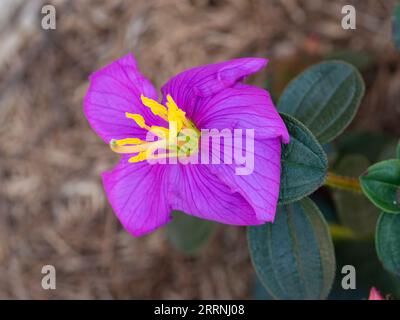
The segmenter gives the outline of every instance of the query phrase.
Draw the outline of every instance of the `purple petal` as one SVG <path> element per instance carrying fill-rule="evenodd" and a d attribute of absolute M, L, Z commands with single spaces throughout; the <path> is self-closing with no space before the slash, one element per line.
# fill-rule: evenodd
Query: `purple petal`
<path fill-rule="evenodd" d="M 112 139 L 120 139 L 128 137 L 133 137 L 144 138 L 146 133 L 144 129 L 139 128 L 133 121 L 125 117 L 125 112 L 136 113 L 143 115 L 148 124 L 160 125 L 160 119 L 155 117 L 150 110 L 142 105 L 140 98 L 141 94 L 153 99 L 157 100 L 157 94 L 155 89 L 149 81 L 140 72 L 133 56 L 129 54 L 117 60 L 105 67 L 94 73 L 90 77 L 90 86 L 84 100 L 84 112 L 93 130 L 107 143 Z"/>
<path fill-rule="evenodd" d="M 251 206 L 255 212 L 258 219 L 264 221 L 273 221 L 274 219 L 279 194 L 280 184 L 280 168 L 281 142 L 278 137 L 273 139 L 268 139 L 254 140 L 254 165 L 250 170 L 251 173 L 246 175 L 238 175 L 237 170 L 239 166 L 234 162 L 230 164 L 209 165 L 210 170 L 225 184 L 233 191 L 239 193 Z M 246 151 L 240 150 L 244 156 Z M 236 149 L 233 145 L 231 149 Z"/>
<path fill-rule="evenodd" d="M 213 96 L 204 100 L 199 104 L 195 122 L 196 126 L 200 129 L 231 129 L 255 129 L 255 138 L 260 139 L 281 137 L 283 143 L 289 143 L 289 135 L 286 127 L 275 107 L 271 99 L 269 94 L 266 90 L 253 86 L 242 84 L 233 88 L 228 88 Z"/>
<path fill-rule="evenodd" d="M 194 122 L 197 115 L 196 107 L 201 99 L 212 95 L 219 92 L 224 89 L 234 86 L 237 82 L 241 81 L 246 77 L 258 71 L 267 65 L 267 60 L 260 58 L 240 58 L 224 62 L 207 65 L 194 68 L 185 71 L 177 75 L 171 79 L 163 86 L 161 90 L 165 101 L 166 94 L 170 94 L 174 99 L 179 107 L 183 109 Z"/>
<path fill-rule="evenodd" d="M 167 223 L 171 218 L 170 214 L 171 210 L 168 204 L 166 194 L 168 189 L 165 184 L 167 171 L 166 170 L 167 166 L 161 165 L 149 165 L 146 161 L 135 163 L 129 163 L 127 157 L 123 157 L 118 165 L 111 171 L 102 174 L 103 182 L 107 197 L 123 226 L 134 236 L 140 236 L 150 232 Z"/>
<path fill-rule="evenodd" d="M 175 210 L 180 210 L 186 213 L 203 219 L 215 221 L 226 224 L 239 225 L 255 225 L 263 223 L 256 216 L 254 211 L 247 201 L 238 193 L 233 191 L 216 176 L 210 172 L 209 166 L 201 165 L 192 165 L 175 165 L 170 167 L 170 191 L 168 195 L 171 207 Z"/>
<path fill-rule="evenodd" d="M 244 137 L 246 129 L 254 129 L 254 147 L 252 151 L 254 156 L 254 167 L 249 175 L 238 175 L 236 169 L 238 164 L 229 164 L 211 165 L 210 170 L 214 173 L 227 185 L 234 191 L 240 193 L 249 203 L 255 211 L 258 219 L 266 221 L 272 221 L 274 217 L 279 194 L 280 180 L 280 166 L 281 142 L 289 143 L 289 135 L 286 127 L 275 108 L 267 91 L 256 87 L 240 84 L 232 88 L 228 88 L 213 96 L 203 100 L 199 107 L 200 115 L 197 119 L 196 125 L 202 129 L 228 129 L 233 133 L 233 129 L 241 129 Z M 245 156 L 246 152 L 242 149 L 249 148 L 243 140 L 241 146 L 227 144 L 232 149 L 234 154 L 235 148 L 240 148 L 239 152 Z M 223 152 L 226 142 L 223 141 L 219 152 Z M 221 162 L 224 155 L 220 155 Z"/>

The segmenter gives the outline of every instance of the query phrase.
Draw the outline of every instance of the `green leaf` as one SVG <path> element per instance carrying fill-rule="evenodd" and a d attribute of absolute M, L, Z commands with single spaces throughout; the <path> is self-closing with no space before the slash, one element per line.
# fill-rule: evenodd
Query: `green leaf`
<path fill-rule="evenodd" d="M 334 249 L 327 225 L 317 206 L 307 197 L 297 202 L 277 207 L 276 222 L 248 228 L 248 242 L 253 265 L 261 282 L 270 295 L 276 299 L 325 299 L 330 291 L 335 275 L 335 262 Z"/>
<path fill-rule="evenodd" d="M 377 226 L 376 231 L 376 248 L 379 259 L 387 270 L 399 276 L 400 276 L 400 215 L 396 215 L 384 212 L 380 215 Z"/>
<path fill-rule="evenodd" d="M 216 224 L 213 222 L 201 219 L 186 214 L 180 211 L 173 211 L 173 219 L 166 227 L 166 233 L 169 240 L 177 250 L 187 255 L 196 255 L 208 241 L 215 228 Z"/>
<path fill-rule="evenodd" d="M 285 90 L 278 104 L 278 110 L 292 115 L 301 121 L 304 125 L 308 127 L 315 136 L 322 144 L 331 141 L 345 129 L 354 117 L 364 93 L 365 87 L 362 77 L 355 67 L 347 63 L 336 61 L 320 63 L 309 68 L 292 81 Z"/>
<path fill-rule="evenodd" d="M 279 203 L 287 203 L 296 201 L 312 193 L 322 185 L 326 176 L 328 168 L 328 163 L 326 155 L 322 147 L 311 133 L 301 122 L 290 116 L 285 114 L 280 114 L 285 123 L 290 135 L 290 144 L 282 146 L 282 151 L 281 162 L 282 166 L 281 171 L 281 181 Z"/>
<path fill-rule="evenodd" d="M 395 45 L 398 50 L 400 50 L 400 3 L 397 3 L 395 7 L 395 9 L 393 19 L 393 37 Z"/>
<path fill-rule="evenodd" d="M 397 158 L 400 159 L 400 139 L 397 146 Z"/>
<path fill-rule="evenodd" d="M 377 207 L 386 212 L 393 213 L 400 213 L 400 159 L 391 159 L 393 160 L 388 160 L 377 163 L 368 168 L 367 172 L 360 177 L 361 186 L 364 193 Z"/>
<path fill-rule="evenodd" d="M 256 275 L 255 274 L 254 285 L 253 290 L 252 299 L 257 300 L 273 300 L 273 299 L 268 293 L 265 289 L 263 285 Z"/>
<path fill-rule="evenodd" d="M 315 203 L 323 215 L 324 219 L 326 220 L 328 224 L 334 223 L 338 223 L 338 220 L 336 212 L 336 208 L 334 207 L 334 203 L 331 198 L 331 196 L 327 189 L 323 189 L 321 188 L 311 195 L 310 194 L 310 199 Z"/>
<path fill-rule="evenodd" d="M 362 236 L 373 235 L 375 231 L 377 220 L 380 212 L 363 194 L 336 189 L 332 191 L 337 210 L 337 213 L 342 224 L 352 229 L 357 234 Z M 367 169 L 370 163 L 367 158 L 361 155 L 354 154 L 343 157 L 334 170 L 336 174 L 353 177 L 357 177 Z"/>

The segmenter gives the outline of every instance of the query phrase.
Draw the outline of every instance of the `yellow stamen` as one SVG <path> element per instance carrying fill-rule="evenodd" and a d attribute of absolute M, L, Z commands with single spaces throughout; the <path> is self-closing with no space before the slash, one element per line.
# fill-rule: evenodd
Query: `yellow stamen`
<path fill-rule="evenodd" d="M 167 98 L 167 102 L 166 104 L 168 108 L 168 121 L 177 121 L 178 123 L 178 130 L 179 132 L 181 128 L 180 124 L 183 123 L 187 127 L 191 126 L 190 125 L 186 117 L 186 113 L 180 109 L 179 108 L 176 104 L 172 97 L 168 93 Z"/>
<path fill-rule="evenodd" d="M 142 93 L 141 98 L 141 100 L 143 104 L 151 109 L 152 113 L 158 116 L 159 116 L 165 120 L 168 121 L 167 118 L 168 113 L 166 108 L 162 105 L 156 101 L 152 99 L 145 97 Z"/>
<path fill-rule="evenodd" d="M 157 149 L 162 147 L 166 144 L 164 140 L 159 140 L 152 142 L 144 142 L 140 144 L 136 145 L 125 145 L 120 141 L 130 139 L 132 138 L 126 138 L 128 139 L 114 140 L 114 139 L 110 141 L 110 147 L 114 152 L 124 154 L 131 154 L 139 152 L 141 152 L 149 150 L 157 150 Z"/>
<path fill-rule="evenodd" d="M 146 152 L 141 152 L 137 155 L 132 157 L 128 160 L 128 162 L 133 163 L 140 162 L 144 160 L 146 160 L 147 157 Z"/>
<path fill-rule="evenodd" d="M 123 146 L 129 144 L 131 144 L 135 145 L 144 143 L 147 141 L 144 141 L 138 138 L 124 138 L 126 139 L 114 140 L 117 145 L 119 146 Z"/>
<path fill-rule="evenodd" d="M 198 142 L 199 132 L 195 127 L 191 121 L 187 119 L 184 111 L 179 108 L 171 96 L 168 93 L 166 104 L 167 108 L 154 100 L 141 95 L 141 101 L 146 107 L 150 108 L 151 112 L 168 122 L 168 128 L 157 126 L 149 126 L 145 123 L 145 119 L 139 114 L 125 113 L 126 118 L 133 119 L 138 126 L 147 130 L 160 138 L 153 142 L 149 142 L 136 138 L 128 138 L 116 140 L 114 139 L 110 141 L 110 147 L 114 152 L 122 154 L 136 154 L 128 160 L 131 164 L 149 159 L 158 159 L 185 156 L 198 152 Z M 155 154 L 160 149 L 166 150 L 168 152 Z M 194 136 L 192 133 L 194 129 Z"/>
<path fill-rule="evenodd" d="M 159 137 L 164 139 L 168 138 L 169 132 L 170 131 L 166 128 L 158 126 L 151 126 L 150 131 Z"/>
<path fill-rule="evenodd" d="M 110 146 L 111 150 L 117 153 L 124 154 L 130 154 L 139 152 L 146 149 L 146 145 L 145 144 L 141 144 L 133 146 L 127 146 L 122 143 L 121 144 L 121 140 L 111 140 L 110 142 Z"/>
<path fill-rule="evenodd" d="M 126 112 L 125 114 L 126 118 L 127 118 L 131 119 L 135 121 L 139 127 L 144 128 L 148 130 L 150 130 L 150 126 L 149 128 L 145 123 L 145 122 L 144 118 L 140 115 L 138 114 L 134 114 Z"/>
<path fill-rule="evenodd" d="M 168 94 L 167 97 L 167 102 L 166 104 L 169 110 L 177 110 L 179 109 L 175 102 L 170 94 Z"/>

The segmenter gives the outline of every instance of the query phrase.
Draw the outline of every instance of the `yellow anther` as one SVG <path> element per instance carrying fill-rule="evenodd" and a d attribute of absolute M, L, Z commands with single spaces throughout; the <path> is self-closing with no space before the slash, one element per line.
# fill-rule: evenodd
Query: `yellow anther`
<path fill-rule="evenodd" d="M 177 106 L 171 95 L 167 94 L 167 102 L 166 104 L 168 108 L 168 121 L 176 121 L 178 126 L 178 131 L 180 131 L 183 125 L 183 124 L 188 127 L 189 123 L 186 117 L 186 113 Z"/>
<path fill-rule="evenodd" d="M 145 123 L 145 121 L 143 117 L 139 114 L 134 114 L 126 112 L 125 114 L 126 118 L 127 118 L 131 119 L 135 121 L 139 127 L 148 129 L 149 128 Z"/>
<path fill-rule="evenodd" d="M 146 160 L 147 156 L 147 153 L 145 152 L 141 152 L 135 156 L 131 157 L 128 161 L 128 162 L 133 163 L 141 162 L 142 161 Z"/>
<path fill-rule="evenodd" d="M 165 120 L 167 120 L 167 110 L 163 105 L 152 99 L 145 97 L 142 93 L 141 98 L 141 100 L 143 104 L 151 109 L 152 113 L 158 116 L 159 116 Z"/>
<path fill-rule="evenodd" d="M 166 104 L 169 110 L 175 110 L 179 109 L 175 102 L 170 94 L 168 94 L 167 97 L 167 102 Z"/>
<path fill-rule="evenodd" d="M 120 141 L 122 140 L 118 140 L 112 139 L 109 144 L 112 151 L 116 152 L 117 153 L 124 154 L 135 153 L 139 151 L 137 148 L 137 146 L 126 146 L 122 143 Z M 124 140 L 126 139 L 121 139 Z"/>
<path fill-rule="evenodd" d="M 124 141 L 134 139 L 136 138 L 128 138 L 126 139 L 116 140 L 114 139 L 110 141 L 110 146 L 111 150 L 117 153 L 124 154 L 132 154 L 148 150 L 152 148 L 156 148 L 161 145 L 162 147 L 162 144 L 163 140 L 159 140 L 154 142 L 143 142 L 139 144 L 135 145 L 125 145 Z"/>
<path fill-rule="evenodd" d="M 123 146 L 128 144 L 132 145 L 136 145 L 144 143 L 146 143 L 146 141 L 144 141 L 138 138 L 124 138 L 126 139 L 114 140 L 117 145 L 119 146 Z"/>

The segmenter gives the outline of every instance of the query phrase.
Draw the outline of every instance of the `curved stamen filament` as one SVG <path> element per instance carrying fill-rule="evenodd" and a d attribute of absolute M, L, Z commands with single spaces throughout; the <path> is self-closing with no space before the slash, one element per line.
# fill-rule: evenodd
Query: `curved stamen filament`
<path fill-rule="evenodd" d="M 122 154 L 132 154 L 145 151 L 155 149 L 153 148 L 157 149 L 165 145 L 165 143 L 163 140 L 159 140 L 154 142 L 146 142 L 136 145 L 126 145 L 120 141 L 124 140 L 129 140 L 133 138 L 126 138 L 128 139 L 115 140 L 111 140 L 110 145 L 111 148 L 114 152 Z"/>

